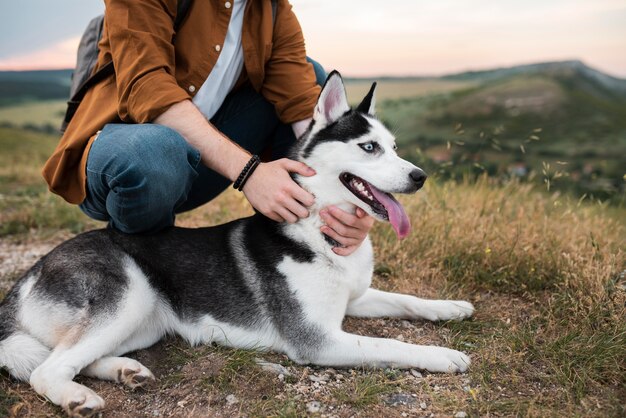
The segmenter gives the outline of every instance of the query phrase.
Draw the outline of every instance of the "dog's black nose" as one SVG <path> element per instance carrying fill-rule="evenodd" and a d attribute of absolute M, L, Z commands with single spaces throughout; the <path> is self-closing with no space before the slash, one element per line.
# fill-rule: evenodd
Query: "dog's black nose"
<path fill-rule="evenodd" d="M 417 168 L 416 169 L 411 171 L 409 175 L 412 180 L 417 186 L 418 188 L 422 187 L 427 178 L 427 177 L 426 173 L 422 170 Z"/>

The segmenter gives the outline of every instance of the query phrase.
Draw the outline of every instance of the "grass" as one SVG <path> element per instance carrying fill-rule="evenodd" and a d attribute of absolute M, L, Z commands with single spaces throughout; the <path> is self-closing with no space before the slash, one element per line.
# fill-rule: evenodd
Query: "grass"
<path fill-rule="evenodd" d="M 367 406 L 380 402 L 382 396 L 393 392 L 395 388 L 393 381 L 389 381 L 378 374 L 361 375 L 350 381 L 348 385 L 334 391 L 334 396 L 336 400 L 343 403 L 354 407 L 358 409 L 362 409 Z"/>
<path fill-rule="evenodd" d="M 17 127 L 32 127 L 41 128 L 50 126 L 59 129 L 61 118 L 64 116 L 67 105 L 66 100 L 47 100 L 43 101 L 30 101 L 6 107 L 0 107 L 0 125 L 5 124 L 10 124 Z"/>
<path fill-rule="evenodd" d="M 534 192 L 530 186 L 511 181 L 503 186 L 483 176 L 479 181 L 459 185 L 451 183 L 431 183 L 419 198 L 406 203 L 409 211 L 419 223 L 410 238 L 400 246 L 386 230 L 382 234 L 382 259 L 391 265 L 393 289 L 407 290 L 414 285 L 416 276 L 424 284 L 440 284 L 437 296 L 450 297 L 471 294 L 497 299 L 499 303 L 477 301 L 477 315 L 475 320 L 445 325 L 451 330 L 451 342 L 458 348 L 477 354 L 470 375 L 480 389 L 477 399 L 470 403 L 479 416 L 491 412 L 497 404 L 497 385 L 515 387 L 509 396 L 520 401 L 502 404 L 504 414 L 516 405 L 532 416 L 535 407 L 559 416 L 563 412 L 586 415 L 585 408 L 595 402 L 604 412 L 596 411 L 591 415 L 620 414 L 625 406 L 619 400 L 626 396 L 626 299 L 624 273 L 626 269 L 624 211 L 618 219 L 606 215 L 602 205 L 583 205 L 560 196 Z M 540 393 L 531 396 L 533 387 L 552 388 L 552 398 L 546 398 Z"/>
<path fill-rule="evenodd" d="M 306 373 L 312 369 L 293 365 L 283 357 L 267 354 L 296 374 L 283 382 L 261 370 L 254 362 L 255 352 L 212 347 L 190 347 L 178 340 L 162 343 L 163 356 L 146 364 L 160 377 L 159 392 L 127 393 L 109 383 L 98 383 L 96 389 L 120 408 L 141 403 L 176 406 L 178 402 L 205 402 L 225 409 L 224 396 L 233 393 L 242 400 L 231 413 L 253 416 L 304 416 L 307 401 L 316 400 L 341 415 L 381 416 L 422 413 L 421 408 L 388 406 L 383 399 L 395 392 L 414 392 L 428 407 L 424 414 L 451 415 L 462 410 L 473 416 L 624 416 L 626 412 L 626 276 L 626 209 L 546 191 L 512 180 L 503 182 L 485 176 L 456 183 L 432 177 L 417 195 L 401 199 L 413 223 L 413 233 L 400 243 L 388 225 L 378 224 L 371 233 L 377 256 L 374 287 L 434 298 L 464 298 L 476 305 L 475 317 L 470 321 L 432 324 L 415 321 L 413 328 L 401 329 L 398 321 L 347 321 L 346 328 L 359 324 L 358 332 L 394 337 L 401 332 L 412 343 L 446 345 L 470 353 L 473 363 L 466 376 L 428 375 L 414 381 L 401 371 L 347 371 L 344 382 L 312 390 Z M 8 128 L 0 128 L 0 238 L 33 236 L 44 241 L 47 233 L 73 233 L 99 226 L 47 191 L 38 171 L 56 143 L 57 137 Z M 252 213 L 243 196 L 230 190 L 209 205 L 178 217 L 179 224 L 189 227 L 222 223 Z M 48 417 L 59 413 L 34 396 L 27 385 L 18 385 L 3 374 L 0 380 L 0 417 L 19 404 Z"/>
<path fill-rule="evenodd" d="M 52 152 L 58 140 L 58 136 L 39 133 L 13 128 L 0 128 L 0 237 L 9 235 L 22 234 L 32 230 L 43 232 L 55 231 L 61 229 L 68 230 L 74 233 L 80 232 L 89 227 L 93 228 L 99 224 L 88 219 L 76 206 L 68 205 L 59 197 L 48 192 L 47 187 L 40 173 L 41 167 Z"/>

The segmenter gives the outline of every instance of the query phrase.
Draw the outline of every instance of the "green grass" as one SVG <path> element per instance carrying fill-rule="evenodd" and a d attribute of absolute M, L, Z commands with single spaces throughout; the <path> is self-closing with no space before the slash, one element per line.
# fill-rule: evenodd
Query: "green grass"
<path fill-rule="evenodd" d="M 59 139 L 58 135 L 52 135 L 12 128 L 0 128 L 0 237 L 9 235 L 22 234 L 32 230 L 45 231 L 52 231 L 63 229 L 76 233 L 99 224 L 85 216 L 76 206 L 67 204 L 59 197 L 50 193 L 41 175 L 40 171 L 45 161 L 51 154 Z"/>
<path fill-rule="evenodd" d="M 31 101 L 17 104 L 12 106 L 0 107 L 0 125 L 10 125 L 16 127 L 48 128 L 55 129 L 59 128 L 64 115 L 67 104 L 65 100 L 48 100 L 44 101 Z"/>
<path fill-rule="evenodd" d="M 337 389 L 333 392 L 335 399 L 342 403 L 350 405 L 358 409 L 362 409 L 367 406 L 381 402 L 382 396 L 392 393 L 397 385 L 392 381 L 382 378 L 376 373 L 370 373 L 372 374 L 360 375 L 353 379 L 344 387 Z"/>

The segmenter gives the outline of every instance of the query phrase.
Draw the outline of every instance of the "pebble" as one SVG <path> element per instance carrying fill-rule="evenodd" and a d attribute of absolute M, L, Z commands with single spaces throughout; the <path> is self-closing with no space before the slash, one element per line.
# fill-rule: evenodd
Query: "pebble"
<path fill-rule="evenodd" d="M 306 404 L 306 409 L 308 413 L 312 414 L 320 412 L 322 407 L 321 403 L 317 401 L 311 401 Z"/>
<path fill-rule="evenodd" d="M 454 418 L 465 418 L 467 417 L 467 413 L 463 411 L 461 411 L 457 412 L 454 416 Z"/>
<path fill-rule="evenodd" d="M 283 366 L 279 364 L 268 362 L 258 358 L 256 358 L 254 362 L 262 368 L 260 369 L 280 375 L 291 377 L 292 375 L 288 370 L 288 369 Z"/>
<path fill-rule="evenodd" d="M 239 402 L 238 398 L 233 394 L 230 394 L 226 396 L 226 401 L 228 405 L 232 405 Z"/>
<path fill-rule="evenodd" d="M 310 375 L 308 376 L 309 380 L 313 381 L 314 382 L 324 382 L 328 381 L 329 377 L 327 374 L 320 376 L 314 375 Z"/>
<path fill-rule="evenodd" d="M 406 328 L 413 329 L 415 328 L 415 325 L 414 325 L 410 322 L 406 320 L 402 320 L 400 323 L 400 325 L 402 328 Z"/>
<path fill-rule="evenodd" d="M 414 369 L 411 369 L 410 371 L 411 375 L 417 378 L 422 378 L 423 376 L 420 372 Z"/>
<path fill-rule="evenodd" d="M 391 394 L 385 401 L 387 404 L 392 406 L 407 405 L 414 404 L 416 401 L 414 397 L 413 397 L 409 394 Z"/>
<path fill-rule="evenodd" d="M 404 342 L 405 340 L 404 336 L 401 334 L 395 337 L 396 340 Z"/>
<path fill-rule="evenodd" d="M 422 410 L 426 410 L 427 409 L 427 405 L 426 402 L 421 402 L 420 405 L 419 405 Z"/>

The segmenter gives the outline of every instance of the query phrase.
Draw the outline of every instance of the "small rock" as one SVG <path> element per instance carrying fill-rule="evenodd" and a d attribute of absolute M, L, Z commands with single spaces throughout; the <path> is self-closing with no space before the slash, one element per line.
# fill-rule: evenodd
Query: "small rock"
<path fill-rule="evenodd" d="M 454 418 L 465 418 L 467 417 L 467 413 L 463 411 L 461 411 L 457 412 L 454 416 Z"/>
<path fill-rule="evenodd" d="M 283 380 L 284 382 L 285 377 L 283 373 L 282 373 L 278 375 L 278 380 L 282 382 Z"/>
<path fill-rule="evenodd" d="M 322 407 L 321 403 L 317 401 L 311 401 L 306 404 L 306 409 L 308 413 L 312 414 L 320 412 Z"/>
<path fill-rule="evenodd" d="M 308 376 L 309 380 L 310 380 L 314 382 L 324 382 L 328 381 L 329 377 L 328 375 L 319 376 L 315 375 L 310 375 Z"/>
<path fill-rule="evenodd" d="M 421 378 L 423 377 L 421 373 L 418 371 L 414 369 L 410 369 L 410 371 L 411 375 L 417 378 Z"/>
<path fill-rule="evenodd" d="M 406 405 L 410 405 L 415 403 L 417 401 L 411 395 L 407 394 L 392 394 L 384 401 L 389 405 L 393 406 Z"/>
<path fill-rule="evenodd" d="M 232 405 L 238 403 L 239 401 L 237 397 L 233 394 L 230 394 L 226 396 L 226 401 L 228 405 Z"/>
<path fill-rule="evenodd" d="M 282 374 L 283 376 L 287 376 L 291 377 L 292 375 L 288 370 L 288 369 L 283 366 L 279 364 L 268 362 L 258 358 L 256 358 L 255 363 L 260 366 L 262 370 L 274 373 L 278 375 Z"/>
<path fill-rule="evenodd" d="M 402 412 L 401 416 L 404 417 L 408 417 L 408 414 L 404 412 Z"/>
<path fill-rule="evenodd" d="M 405 340 L 404 336 L 401 334 L 395 337 L 396 340 L 404 342 Z"/>
<path fill-rule="evenodd" d="M 427 408 L 427 404 L 425 402 L 421 402 L 420 405 L 419 405 L 422 410 L 426 410 Z"/>
<path fill-rule="evenodd" d="M 412 323 L 406 320 L 402 320 L 400 323 L 400 326 L 403 328 L 413 329 L 416 327 Z"/>

